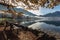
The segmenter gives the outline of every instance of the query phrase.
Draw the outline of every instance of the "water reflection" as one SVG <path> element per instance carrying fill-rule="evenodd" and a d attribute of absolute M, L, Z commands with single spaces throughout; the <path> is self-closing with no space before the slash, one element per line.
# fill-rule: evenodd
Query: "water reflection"
<path fill-rule="evenodd" d="M 60 21 L 42 21 L 47 24 L 51 24 L 56 26 L 60 26 Z"/>
<path fill-rule="evenodd" d="M 21 22 L 21 25 L 26 26 L 26 27 L 35 23 L 37 22 Z"/>
<path fill-rule="evenodd" d="M 54 25 L 57 24 L 58 23 L 59 25 L 60 22 L 55 22 L 57 23 L 49 21 L 47 22 L 39 22 L 32 24 L 34 25 L 27 26 L 30 28 L 39 30 L 40 29 L 45 31 L 49 31 L 60 32 L 60 26 Z M 54 24 L 54 23 L 55 23 L 56 24 Z"/>
<path fill-rule="evenodd" d="M 27 26 L 31 25 L 37 22 L 31 20 L 25 19 L 16 19 L 18 23 L 19 21 L 20 25 Z"/>
<path fill-rule="evenodd" d="M 60 21 L 43 21 L 37 22 L 29 20 L 30 21 L 23 20 L 19 20 L 21 25 L 28 27 L 27 26 L 30 28 L 38 30 L 49 31 L 60 32 Z"/>

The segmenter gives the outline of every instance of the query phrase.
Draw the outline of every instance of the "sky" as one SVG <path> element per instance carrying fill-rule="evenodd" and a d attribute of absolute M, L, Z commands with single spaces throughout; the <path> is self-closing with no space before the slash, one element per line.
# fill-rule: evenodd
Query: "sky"
<path fill-rule="evenodd" d="M 49 8 L 51 9 L 47 8 L 44 8 L 40 7 L 39 10 L 40 14 L 38 15 L 42 15 L 55 12 L 58 11 L 60 11 L 60 5 L 57 6 L 56 5 L 53 9 Z"/>
<path fill-rule="evenodd" d="M 44 8 L 46 7 L 42 8 L 44 7 L 39 7 L 39 10 L 27 10 L 29 11 L 33 13 L 33 14 L 40 15 L 44 15 L 50 13 L 57 12 L 55 11 L 60 11 L 60 5 L 56 6 L 52 9 L 50 8 Z"/>

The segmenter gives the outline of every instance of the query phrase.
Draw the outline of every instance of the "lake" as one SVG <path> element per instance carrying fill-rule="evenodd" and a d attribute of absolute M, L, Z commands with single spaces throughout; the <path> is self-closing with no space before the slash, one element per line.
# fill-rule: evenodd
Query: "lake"
<path fill-rule="evenodd" d="M 28 26 L 28 28 L 30 28 L 38 30 L 46 31 L 59 32 L 60 34 L 60 21 L 42 21 L 38 22 L 26 22 L 21 25 Z"/>
<path fill-rule="evenodd" d="M 60 25 L 58 25 L 59 23 L 56 25 L 55 26 L 56 22 L 54 25 L 52 21 L 52 23 L 48 22 L 49 23 L 43 22 L 38 22 L 33 24 L 27 27 L 29 27 L 30 28 L 39 30 L 40 29 L 44 31 L 49 31 L 60 32 Z"/>
<path fill-rule="evenodd" d="M 29 28 L 35 29 L 38 30 L 48 31 L 51 32 L 49 31 L 55 32 L 59 32 L 60 34 L 60 21 L 59 17 L 52 17 L 54 18 L 50 17 L 48 18 L 47 16 L 45 19 L 43 18 L 39 20 L 41 21 L 37 20 L 32 21 L 34 20 L 26 20 L 28 19 L 22 20 L 21 19 L 20 24 Z M 42 20 L 43 20 L 43 21 L 42 22 Z"/>

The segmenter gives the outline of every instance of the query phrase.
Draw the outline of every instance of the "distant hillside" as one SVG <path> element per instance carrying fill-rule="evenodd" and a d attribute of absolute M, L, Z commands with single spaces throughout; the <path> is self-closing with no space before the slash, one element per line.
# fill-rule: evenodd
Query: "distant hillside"
<path fill-rule="evenodd" d="M 5 17 L 12 17 L 12 15 L 10 14 L 4 14 L 4 17 L 2 13 L 0 13 L 0 18 Z"/>
<path fill-rule="evenodd" d="M 17 11 L 15 12 L 22 12 L 26 15 L 36 16 L 36 15 L 28 11 L 21 8 L 13 8 Z"/>
<path fill-rule="evenodd" d="M 17 11 L 15 12 L 23 12 L 25 15 L 36 16 L 36 15 L 28 11 L 21 8 L 13 8 Z M 2 5 L 0 5 L 0 10 L 8 10 L 7 7 L 6 7 Z"/>
<path fill-rule="evenodd" d="M 42 15 L 42 17 L 60 17 L 60 11 L 56 11 L 56 12 L 45 14 L 47 15 Z"/>
<path fill-rule="evenodd" d="M 22 12 L 26 15 L 36 16 L 36 15 L 28 11 L 21 8 L 13 8 L 17 11 L 15 12 Z M 0 5 L 0 10 L 8 10 L 7 7 L 6 7 L 2 5 Z"/>

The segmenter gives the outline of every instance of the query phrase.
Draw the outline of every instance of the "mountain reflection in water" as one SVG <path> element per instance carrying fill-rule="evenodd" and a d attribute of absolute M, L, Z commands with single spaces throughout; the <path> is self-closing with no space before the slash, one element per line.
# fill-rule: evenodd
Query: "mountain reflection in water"
<path fill-rule="evenodd" d="M 60 21 L 43 21 L 37 22 L 29 20 L 30 21 L 23 20 L 19 21 L 22 22 L 20 24 L 29 28 L 30 28 L 38 30 L 49 31 L 60 32 Z"/>
<path fill-rule="evenodd" d="M 51 24 L 56 26 L 60 26 L 60 21 L 42 21 L 47 24 Z"/>
<path fill-rule="evenodd" d="M 49 31 L 60 32 L 60 22 L 58 21 L 45 21 L 41 22 L 38 22 L 33 24 L 27 27 L 34 29 L 46 31 Z"/>

